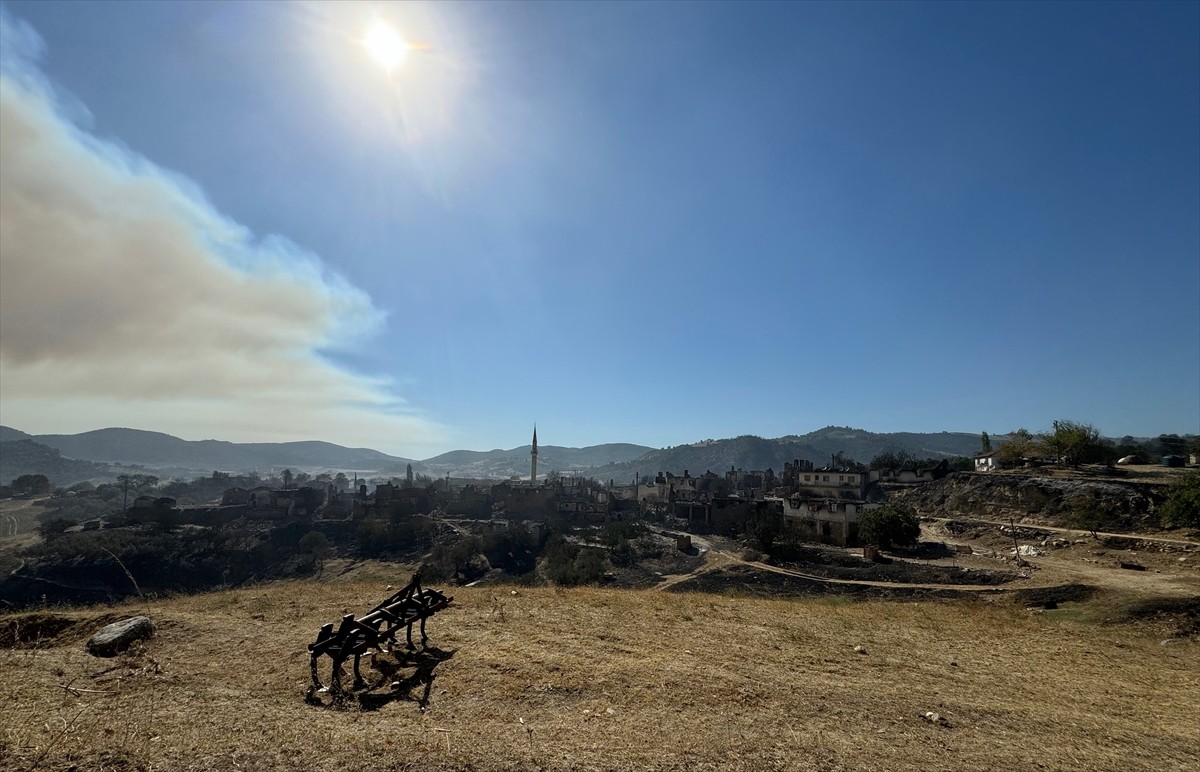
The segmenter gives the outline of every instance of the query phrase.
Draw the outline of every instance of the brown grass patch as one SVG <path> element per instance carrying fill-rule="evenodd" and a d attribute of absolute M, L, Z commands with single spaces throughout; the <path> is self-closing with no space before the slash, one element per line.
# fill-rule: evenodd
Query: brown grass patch
<path fill-rule="evenodd" d="M 1188 640 L 1169 647 L 1129 629 L 1068 623 L 1006 603 L 845 601 L 821 598 L 778 600 L 703 594 L 589 589 L 455 588 L 456 605 L 430 621 L 431 646 L 448 655 L 433 664 L 427 698 L 401 662 L 393 672 L 363 670 L 370 677 L 401 679 L 398 694 L 382 688 L 337 710 L 306 703 L 308 644 L 322 623 L 366 610 L 388 594 L 379 582 L 295 583 L 148 602 L 157 637 L 114 661 L 89 657 L 78 639 L 32 649 L 1 649 L 0 757 L 6 768 L 231 770 L 236 769 L 599 769 L 1188 769 L 1200 765 L 1200 645 Z M 943 715 L 948 727 L 921 720 L 927 710 Z M 131 615 L 147 611 L 140 602 L 115 611 Z M 97 615 L 84 610 L 63 613 L 83 621 Z"/>

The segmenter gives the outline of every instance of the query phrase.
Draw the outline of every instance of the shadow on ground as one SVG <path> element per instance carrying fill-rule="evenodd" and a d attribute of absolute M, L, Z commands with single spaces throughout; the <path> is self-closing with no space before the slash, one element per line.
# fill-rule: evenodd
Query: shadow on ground
<path fill-rule="evenodd" d="M 411 652 L 400 651 L 374 657 L 370 668 L 379 675 L 366 690 L 357 693 L 356 698 L 361 709 L 367 711 L 377 710 L 390 703 L 399 700 L 416 702 L 422 712 L 428 707 L 437 666 L 453 657 L 458 649 L 446 650 L 435 647 L 429 647 Z M 411 674 L 405 674 L 412 668 Z"/>

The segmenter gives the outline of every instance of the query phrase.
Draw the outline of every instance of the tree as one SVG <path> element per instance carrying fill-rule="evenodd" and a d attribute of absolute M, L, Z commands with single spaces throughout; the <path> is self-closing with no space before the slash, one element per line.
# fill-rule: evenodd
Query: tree
<path fill-rule="evenodd" d="M 294 475 L 290 468 L 285 468 L 281 473 L 283 483 L 283 487 L 285 490 L 289 488 L 292 482 Z"/>
<path fill-rule="evenodd" d="M 43 474 L 26 474 L 18 477 L 13 480 L 10 487 L 18 494 L 29 494 L 33 495 L 50 493 L 51 485 L 47 476 Z"/>
<path fill-rule="evenodd" d="M 990 453 L 992 450 L 992 446 L 989 434 L 985 431 L 980 434 L 981 448 L 981 453 Z"/>
<path fill-rule="evenodd" d="M 1083 463 L 1095 463 L 1105 460 L 1107 453 L 1099 431 L 1093 426 L 1068 420 L 1058 420 L 1053 422 L 1053 429 L 1041 435 L 1042 443 L 1056 459 L 1057 463 L 1077 466 Z"/>
<path fill-rule="evenodd" d="M 1172 485 L 1169 491 L 1167 501 L 1161 506 L 1160 513 L 1164 523 L 1170 526 L 1200 528 L 1200 472 L 1189 472 Z"/>
<path fill-rule="evenodd" d="M 781 509 L 777 507 L 765 506 L 753 506 L 744 525 L 744 533 L 758 544 L 761 550 L 770 554 L 775 542 L 784 531 L 784 517 Z"/>
<path fill-rule="evenodd" d="M 1157 439 L 1157 443 L 1160 455 L 1169 455 L 1186 456 L 1188 448 L 1188 439 L 1175 434 L 1161 434 Z"/>
<path fill-rule="evenodd" d="M 895 503 L 889 503 L 882 506 L 864 511 L 859 518 L 859 535 L 861 540 L 869 544 L 874 544 L 885 549 L 891 548 L 894 544 L 909 545 L 915 543 L 920 533 L 919 518 L 911 506 Z"/>
<path fill-rule="evenodd" d="M 301 553 L 312 555 L 320 570 L 323 569 L 324 560 L 333 552 L 333 545 L 324 533 L 317 531 L 310 531 L 298 541 L 298 548 Z"/>
<path fill-rule="evenodd" d="M 998 448 L 997 457 L 1000 461 L 1009 464 L 1017 464 L 1024 458 L 1040 456 L 1043 452 L 1043 448 L 1031 432 L 1022 427 L 1010 433 L 1009 439 Z"/>
<path fill-rule="evenodd" d="M 869 465 L 871 469 L 879 470 L 884 469 L 915 469 L 919 461 L 916 456 L 903 449 L 896 451 L 885 451 L 873 457 Z"/>
<path fill-rule="evenodd" d="M 140 490 L 144 488 L 152 487 L 158 484 L 159 480 L 156 476 L 144 474 L 122 474 L 116 478 L 121 485 L 123 493 L 122 513 L 127 510 L 129 489 L 132 488 L 135 494 Z M 214 475 L 218 474 L 214 471 Z"/>

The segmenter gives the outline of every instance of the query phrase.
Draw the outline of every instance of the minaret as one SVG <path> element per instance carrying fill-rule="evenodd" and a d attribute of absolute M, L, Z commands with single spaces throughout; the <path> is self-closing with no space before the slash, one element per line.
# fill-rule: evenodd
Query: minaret
<path fill-rule="evenodd" d="M 536 429 L 536 425 L 534 425 L 531 454 L 531 475 L 530 480 L 531 484 L 535 484 L 537 475 L 537 465 L 538 449 Z"/>

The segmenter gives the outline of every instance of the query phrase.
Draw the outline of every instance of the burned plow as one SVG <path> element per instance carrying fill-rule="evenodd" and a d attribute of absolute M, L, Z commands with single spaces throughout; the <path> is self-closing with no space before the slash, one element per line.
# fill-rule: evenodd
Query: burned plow
<path fill-rule="evenodd" d="M 354 689 L 363 689 L 366 685 L 360 670 L 360 658 L 372 650 L 387 654 L 391 648 L 399 645 L 396 636 L 402 630 L 406 630 L 407 650 L 414 650 L 412 627 L 419 623 L 422 647 L 428 640 L 425 628 L 427 619 L 450 605 L 453 599 L 436 590 L 421 587 L 419 575 L 415 575 L 409 584 L 357 619 L 351 614 L 345 615 L 335 631 L 333 622 L 322 626 L 315 642 L 308 646 L 313 689 L 320 692 L 328 692 L 338 699 L 343 693 L 341 681 L 342 669 L 347 659 L 353 656 Z M 318 671 L 318 661 L 325 654 L 333 661 L 328 685 L 322 683 Z"/>

